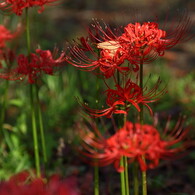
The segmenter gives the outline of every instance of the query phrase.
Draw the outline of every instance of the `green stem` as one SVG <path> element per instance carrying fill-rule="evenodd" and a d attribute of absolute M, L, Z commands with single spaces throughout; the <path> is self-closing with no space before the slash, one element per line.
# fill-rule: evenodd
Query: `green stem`
<path fill-rule="evenodd" d="M 142 195 L 147 195 L 147 180 L 146 171 L 142 171 Z M 140 88 L 143 90 L 143 63 L 141 60 L 140 67 Z M 140 124 L 143 125 L 144 121 L 143 108 L 143 104 L 141 104 L 140 109 Z M 143 155 L 142 157 L 145 162 L 145 158 Z M 141 92 L 143 93 L 143 91 Z"/>
<path fill-rule="evenodd" d="M 134 183 L 133 181 L 134 185 L 134 195 L 139 195 L 139 185 L 138 170 L 138 165 L 136 161 L 133 165 L 133 179 Z"/>
<path fill-rule="evenodd" d="M 138 73 L 140 73 L 139 77 L 140 81 L 139 85 L 142 90 L 143 90 L 143 62 L 141 62 L 140 65 L 140 72 Z M 140 120 L 140 124 L 143 124 L 143 119 L 144 121 L 143 114 L 143 104 L 140 104 L 140 114 L 139 112 Z"/>
<path fill-rule="evenodd" d="M 1 113 L 0 120 L 0 141 L 4 140 L 3 139 L 3 125 L 5 117 L 5 112 L 7 104 L 7 96 L 8 92 L 9 82 L 8 80 L 5 80 L 6 84 L 5 82 L 5 86 L 4 93 L 2 99 Z"/>
<path fill-rule="evenodd" d="M 126 195 L 129 195 L 129 179 L 128 170 L 128 166 L 127 157 L 123 157 L 125 170 L 124 172 L 125 176 L 125 183 L 126 191 Z"/>
<path fill-rule="evenodd" d="M 147 195 L 147 178 L 146 171 L 143 171 L 142 174 L 142 193 L 143 195 Z M 145 161 L 145 159 L 143 155 L 142 159 Z"/>
<path fill-rule="evenodd" d="M 100 167 L 96 166 L 94 168 L 94 195 L 99 195 L 99 168 Z"/>
<path fill-rule="evenodd" d="M 26 39 L 28 54 L 28 56 L 30 56 L 31 50 L 31 46 L 30 31 L 30 23 L 29 19 L 28 8 L 26 8 Z"/>
<path fill-rule="evenodd" d="M 46 151 L 45 136 L 43 126 L 43 122 L 41 110 L 40 106 L 40 102 L 38 90 L 38 86 L 36 84 L 35 88 L 36 92 L 36 100 L 37 104 L 38 116 L 39 124 L 41 139 L 42 149 L 43 157 L 45 164 L 47 161 L 47 155 Z"/>
<path fill-rule="evenodd" d="M 100 167 L 96 166 L 94 168 L 94 195 L 99 195 L 99 168 Z M 96 77 L 96 107 L 98 108 L 99 101 L 98 103 L 99 96 L 100 84 L 100 82 L 99 84 L 100 80 L 99 77 Z M 100 58 L 100 53 L 98 49 L 98 55 Z"/>
<path fill-rule="evenodd" d="M 123 158 L 124 164 L 124 168 L 125 168 L 124 172 L 125 176 L 125 183 L 126 191 L 126 195 L 129 195 L 130 191 L 129 193 L 130 189 L 129 191 L 129 179 L 128 168 L 128 164 L 127 157 L 124 156 Z M 127 115 L 124 115 L 124 126 L 126 123 L 127 119 Z M 126 105 L 125 106 L 126 108 Z"/>
<path fill-rule="evenodd" d="M 39 153 L 38 138 L 37 134 L 36 121 L 35 115 L 34 102 L 35 104 L 34 99 L 34 91 L 33 89 L 34 85 L 30 85 L 30 94 L 31 110 L 31 117 L 32 123 L 33 139 L 34 146 L 35 160 L 36 172 L 38 177 L 40 177 L 41 173 L 40 175 L 40 162 Z"/>
<path fill-rule="evenodd" d="M 126 195 L 126 190 L 125 175 L 125 171 L 121 171 L 123 172 L 120 172 L 121 188 L 121 195 Z M 124 163 L 123 156 L 120 161 L 120 166 L 123 167 L 124 167 Z"/>
<path fill-rule="evenodd" d="M 30 84 L 30 94 L 31 112 L 31 119 L 32 123 L 33 139 L 34 146 L 35 160 L 35 164 L 37 176 L 40 177 L 41 173 L 40 172 L 40 166 L 39 149 L 38 143 L 37 128 L 36 122 L 35 107 L 35 101 L 34 86 L 33 84 Z M 26 39 L 28 54 L 30 60 L 31 47 L 30 32 L 30 25 L 28 12 L 28 8 L 26 8 Z"/>

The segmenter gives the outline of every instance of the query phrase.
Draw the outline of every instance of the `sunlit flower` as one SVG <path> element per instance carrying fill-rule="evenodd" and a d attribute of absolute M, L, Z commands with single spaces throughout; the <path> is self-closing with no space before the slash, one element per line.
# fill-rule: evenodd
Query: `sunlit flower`
<path fill-rule="evenodd" d="M 55 5 L 53 4 L 59 0 L 3 0 L 2 4 L 1 2 L 0 5 L 0 9 L 7 11 L 9 11 L 15 13 L 16 15 L 20 15 L 22 14 L 24 9 L 31 7 L 39 7 L 38 12 L 39 13 L 43 12 L 44 10 L 44 6 L 47 5 Z"/>
<path fill-rule="evenodd" d="M 166 32 L 160 29 L 159 28 L 157 23 L 151 22 L 146 22 L 142 24 L 138 23 L 132 24 L 131 23 L 124 27 L 124 33 L 119 37 L 119 41 L 123 46 L 129 55 L 132 55 L 139 63 L 142 59 L 142 62 L 150 62 L 152 58 L 157 56 L 159 55 L 163 55 L 165 48 L 165 42 L 169 40 L 165 40 Z M 148 59 L 148 54 L 150 54 L 149 58 Z"/>
<path fill-rule="evenodd" d="M 96 43 L 95 44 L 91 42 L 91 39 L 87 38 L 86 39 L 82 37 L 79 41 L 72 42 L 74 43 L 68 45 L 67 53 L 66 58 L 67 62 L 82 70 L 86 71 L 90 71 L 99 70 L 98 74 L 102 74 L 105 78 L 109 78 L 115 74 L 116 70 L 117 70 L 121 72 L 122 73 L 128 72 L 131 68 L 127 66 L 120 66 L 124 63 L 125 55 L 121 47 L 117 42 L 113 40 L 109 41 L 110 40 L 105 40 L 104 42 Z"/>
<path fill-rule="evenodd" d="M 160 26 L 157 21 L 146 22 L 142 23 L 137 22 L 135 23 L 129 23 L 129 25 L 112 28 L 102 21 L 100 23 L 96 18 L 88 29 L 88 38 L 81 38 L 80 41 L 76 41 L 71 44 L 68 44 L 67 51 L 67 62 L 77 67 L 82 70 L 89 71 L 100 70 L 100 73 L 104 75 L 106 79 L 114 75 L 117 70 L 122 73 L 127 73 L 130 71 L 138 71 L 140 63 L 150 63 L 158 57 L 163 56 L 166 50 L 171 48 L 180 42 L 190 38 L 189 33 L 191 26 L 191 21 L 188 15 L 184 12 L 176 21 L 171 21 L 172 27 L 164 29 L 159 27 Z"/>
<path fill-rule="evenodd" d="M 124 32 L 117 40 L 124 49 L 128 54 L 125 55 L 129 56 L 133 56 L 136 63 L 140 64 L 141 63 L 149 63 L 155 59 L 159 56 L 164 56 L 165 50 L 169 49 L 173 47 L 180 42 L 184 41 L 184 40 L 189 38 L 189 31 L 191 27 L 191 22 L 189 16 L 185 13 L 183 14 L 181 13 L 178 20 L 171 23 L 172 25 L 171 27 L 166 29 L 160 29 L 158 22 L 148 22 L 140 23 L 136 22 L 135 24 L 130 23 L 124 27 Z"/>
<path fill-rule="evenodd" d="M 126 53 L 120 44 L 117 40 L 121 33 L 120 28 L 115 28 L 113 29 L 103 22 L 104 21 L 99 22 L 96 18 L 91 25 L 88 30 L 88 37 L 86 38 L 83 37 L 78 40 L 68 44 L 67 49 L 67 54 L 66 56 L 67 62 L 73 65 L 82 70 L 87 71 L 93 71 L 98 70 L 94 73 L 101 74 L 106 78 L 109 78 L 115 74 L 116 70 L 123 74 L 127 73 L 131 70 L 135 71 L 139 70 L 137 66 L 133 66 L 129 64 L 124 65 L 124 60 L 127 58 Z"/>
<path fill-rule="evenodd" d="M 158 130 L 154 126 L 146 124 L 142 125 L 138 123 L 134 124 L 128 121 L 127 121 L 124 126 L 115 133 L 115 134 L 108 138 L 104 138 L 101 134 L 99 130 L 94 126 L 92 131 L 87 127 L 81 128 L 81 137 L 83 141 L 83 148 L 82 153 L 92 165 L 105 166 L 113 163 L 117 171 L 123 171 L 125 168 L 120 166 L 120 161 L 122 157 L 127 157 L 130 163 L 134 161 L 138 162 L 141 170 L 144 171 L 148 169 L 157 167 L 160 159 L 168 159 L 172 158 L 179 152 L 184 151 L 189 144 L 185 139 L 188 132 L 190 128 L 183 129 L 182 125 L 176 125 L 173 131 L 167 132 L 167 129 L 165 130 L 162 139 Z"/>
<path fill-rule="evenodd" d="M 3 78 L 10 80 L 22 80 L 26 77 L 28 78 L 28 82 L 31 84 L 33 84 L 36 80 L 36 79 L 40 77 L 41 74 L 46 74 L 53 75 L 53 74 L 58 67 L 64 62 L 64 53 L 61 54 L 59 58 L 55 59 L 54 58 L 55 56 L 49 50 L 44 50 L 38 49 L 37 48 L 36 53 L 31 53 L 29 57 L 22 54 L 20 54 L 17 58 L 17 67 L 14 69 L 10 70 L 10 72 L 6 74 L 1 73 L 0 77 Z"/>
<path fill-rule="evenodd" d="M 141 104 L 147 107 L 151 114 L 153 113 L 152 110 L 148 104 L 149 103 L 157 101 L 165 92 L 166 94 L 166 88 L 164 88 L 158 91 L 159 85 L 161 84 L 161 80 L 159 79 L 153 88 L 149 90 L 146 86 L 142 89 L 135 83 L 129 79 L 128 79 L 124 86 L 124 87 L 118 84 L 115 86 L 115 90 L 110 88 L 105 91 L 106 97 L 106 103 L 108 107 L 108 108 L 103 109 L 99 110 L 97 109 L 93 109 L 89 107 L 85 104 L 82 104 L 84 110 L 88 112 L 91 116 L 98 117 L 105 116 L 109 118 L 114 114 L 127 114 L 131 107 L 133 106 L 138 110 L 136 111 L 140 112 L 140 104 Z"/>

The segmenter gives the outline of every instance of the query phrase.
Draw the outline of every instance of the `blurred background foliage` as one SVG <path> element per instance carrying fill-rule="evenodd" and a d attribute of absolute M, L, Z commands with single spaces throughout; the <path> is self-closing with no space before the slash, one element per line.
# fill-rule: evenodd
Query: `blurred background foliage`
<path fill-rule="evenodd" d="M 49 159 L 47 166 L 41 168 L 47 170 L 48 174 L 57 173 L 64 175 L 76 174 L 91 186 L 92 169 L 83 163 L 75 149 L 79 144 L 77 128 L 76 123 L 81 121 L 82 116 L 80 107 L 75 97 L 78 97 L 92 106 L 97 106 L 97 96 L 98 98 L 98 105 L 104 102 L 102 94 L 105 87 L 102 81 L 97 79 L 95 75 L 87 72 L 82 72 L 68 64 L 62 68 L 58 70 L 54 76 L 43 76 L 39 84 L 39 89 L 46 139 L 47 152 Z M 45 50 L 48 49 L 52 50 L 55 46 L 59 48 L 59 51 L 64 50 L 65 42 L 86 35 L 86 27 L 90 23 L 92 18 L 102 18 L 107 22 L 118 25 L 130 23 L 132 19 L 140 18 L 144 19 L 151 15 L 157 15 L 162 21 L 166 12 L 170 15 L 177 10 L 187 9 L 192 20 L 194 23 L 195 17 L 195 4 L 194 0 L 174 0 L 170 1 L 166 0 L 123 0 L 119 1 L 113 0 L 61 0 L 61 3 L 56 6 L 46 8 L 42 14 L 37 14 L 35 9 L 31 9 L 31 26 L 32 46 L 34 50 L 38 47 Z M 186 125 L 190 124 L 192 126 L 191 135 L 192 139 L 194 138 L 195 124 L 195 71 L 194 67 L 195 51 L 195 40 L 193 39 L 185 43 L 179 45 L 165 54 L 163 58 L 156 60 L 156 62 L 144 66 L 146 78 L 151 74 L 148 85 L 152 87 L 159 77 L 167 87 L 168 93 L 162 97 L 160 101 L 152 105 L 154 112 L 158 114 L 160 120 L 166 121 L 167 117 L 171 115 L 173 119 L 177 119 L 180 114 L 186 115 Z M 33 146 L 29 113 L 30 107 L 28 93 L 28 84 L 24 82 L 9 81 L 8 102 L 6 109 L 4 127 L 4 143 L 0 150 L 0 179 L 6 179 L 15 173 L 25 169 L 30 169 L 34 167 L 33 152 Z M 194 165 L 195 153 L 192 149 L 188 155 L 180 160 L 176 160 L 169 162 L 163 162 L 157 170 L 152 170 L 148 173 L 150 194 L 159 194 L 192 195 L 195 190 Z M 1 22 L 14 31 L 15 27 L 25 18 L 13 16 L 5 16 L 1 15 Z M 23 33 L 18 39 L 8 46 L 15 48 L 17 54 L 26 53 L 25 35 Z M 103 173 L 112 172 L 114 179 L 116 175 L 114 168 L 111 167 L 103 169 Z M 6 81 L 1 80 L 0 90 L 3 95 Z M 153 120 L 146 111 L 148 120 L 151 124 Z M 80 185 L 83 190 L 87 187 L 81 181 Z M 193 25 L 190 33 L 194 34 L 195 26 Z M 112 122 L 107 121 L 108 125 Z M 88 192 L 82 194 L 91 194 Z M 97 95 L 97 87 L 99 91 Z"/>

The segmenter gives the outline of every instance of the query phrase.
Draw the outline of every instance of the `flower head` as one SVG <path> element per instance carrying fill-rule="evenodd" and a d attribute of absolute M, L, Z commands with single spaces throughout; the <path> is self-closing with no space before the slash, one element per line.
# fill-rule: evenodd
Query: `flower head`
<path fill-rule="evenodd" d="M 43 178 L 37 178 L 33 176 L 27 172 L 22 172 L 10 178 L 8 181 L 0 182 L 0 194 L 5 195 L 56 195 L 80 195 L 80 193 L 77 187 L 77 178 L 73 176 L 65 179 L 61 179 L 59 175 L 54 175 L 50 177 L 47 181 L 42 179 Z"/>
<path fill-rule="evenodd" d="M 31 7 L 39 7 L 38 12 L 39 13 L 43 12 L 44 10 L 44 6 L 47 5 L 51 5 L 55 2 L 59 0 L 24 0 L 26 1 L 22 0 L 5 0 L 1 3 L 0 4 L 0 9 L 12 12 L 16 14 L 16 15 L 20 15 L 22 14 L 24 9 Z"/>
<path fill-rule="evenodd" d="M 144 171 L 150 168 L 154 168 L 158 166 L 160 159 L 164 159 L 171 158 L 176 154 L 184 150 L 187 146 L 185 140 L 187 134 L 190 129 L 184 129 L 180 126 L 176 126 L 173 132 L 169 134 L 166 131 L 164 135 L 167 139 L 162 139 L 160 134 L 158 130 L 154 126 L 146 124 L 142 125 L 138 123 L 134 124 L 128 121 L 127 121 L 124 126 L 120 129 L 113 135 L 107 139 L 103 137 L 96 127 L 92 130 L 95 132 L 90 131 L 87 127 L 86 133 L 82 133 L 81 135 L 83 142 L 83 149 L 82 154 L 88 159 L 92 159 L 91 164 L 94 165 L 105 166 L 113 163 L 117 171 L 121 172 L 124 168 L 120 166 L 120 161 L 123 156 L 127 157 L 129 160 L 129 162 L 138 161 L 141 170 Z M 178 143 L 180 143 L 180 146 L 174 147 Z"/>
<path fill-rule="evenodd" d="M 81 39 L 80 37 L 80 43 L 78 42 L 74 42 L 73 44 L 69 44 L 66 57 L 67 62 L 82 70 L 89 71 L 99 70 L 98 74 L 102 74 L 105 78 L 109 78 L 113 76 L 117 69 L 120 73 L 125 73 L 131 70 L 132 69 L 128 66 L 120 66 L 124 63 L 125 55 L 119 43 L 113 40 L 107 40 L 103 42 L 92 44 L 91 39 L 87 38 L 86 39 L 82 37 Z"/>
<path fill-rule="evenodd" d="M 9 71 L 11 67 L 13 64 L 15 58 L 15 54 L 14 50 L 9 49 L 9 45 L 8 47 L 7 43 L 12 41 L 14 39 L 20 34 L 21 34 L 21 27 L 19 24 L 18 26 L 14 32 L 12 32 L 5 27 L 4 25 L 0 25 L 0 58 L 0 67 L 1 71 L 3 70 L 4 72 Z M 4 62 L 6 63 L 1 63 Z M 5 70 L 6 69 L 8 70 Z"/>
<path fill-rule="evenodd" d="M 154 102 L 158 100 L 160 96 L 167 92 L 166 91 L 166 87 L 161 90 L 157 91 L 161 82 L 160 78 L 152 89 L 147 89 L 147 87 L 141 88 L 134 82 L 129 79 L 128 79 L 125 84 L 126 85 L 122 86 L 118 84 L 117 83 L 114 90 L 110 88 L 105 91 L 106 97 L 106 103 L 108 107 L 109 108 L 101 109 L 101 110 L 89 108 L 87 105 L 83 104 L 82 105 L 85 110 L 92 116 L 97 117 L 105 116 L 109 118 L 114 114 L 127 114 L 131 107 L 133 106 L 138 110 L 136 111 L 140 112 L 140 104 L 146 106 L 149 110 L 152 115 L 152 110 L 148 104 L 149 103 Z"/>
<path fill-rule="evenodd" d="M 162 55 L 164 51 L 164 45 L 167 40 L 165 39 L 166 35 L 166 31 L 159 29 L 158 24 L 154 22 L 146 22 L 142 24 L 138 23 L 133 24 L 131 23 L 124 27 L 124 33 L 119 37 L 119 41 L 121 44 L 129 54 L 130 55 L 134 56 L 134 59 L 139 62 L 141 59 L 145 62 L 147 62 L 151 58 L 148 58 L 148 54 L 153 55 L 153 54 L 158 55 Z"/>
<path fill-rule="evenodd" d="M 83 37 L 78 40 L 80 41 L 74 41 L 73 43 L 69 43 L 67 49 L 67 54 L 66 56 L 67 62 L 73 65 L 82 70 L 91 71 L 98 70 L 97 72 L 102 75 L 106 78 L 110 78 L 117 70 L 121 73 L 126 74 L 131 70 L 138 71 L 138 66 L 133 67 L 128 64 L 124 66 L 124 60 L 127 59 L 126 53 L 122 47 L 117 39 L 121 34 L 121 28 L 112 28 L 108 26 L 104 21 L 100 22 L 95 18 L 88 30 L 88 37 L 86 38 Z"/>
<path fill-rule="evenodd" d="M 178 43 L 190 38 L 189 34 L 188 34 L 191 27 L 191 23 L 190 19 L 186 13 L 180 16 L 178 21 L 172 21 L 172 26 L 166 30 L 160 28 L 158 22 L 129 23 L 129 25 L 112 28 L 104 22 L 100 22 L 96 19 L 91 25 L 88 30 L 88 38 L 81 38 L 79 43 L 76 41 L 69 45 L 67 51 L 67 62 L 83 70 L 88 71 L 93 71 L 99 69 L 101 74 L 105 75 L 105 78 L 109 78 L 114 75 L 117 70 L 124 74 L 130 71 L 138 71 L 140 63 L 149 63 L 156 59 L 159 56 L 163 56 L 166 50 L 172 48 Z"/>
<path fill-rule="evenodd" d="M 126 55 L 131 57 L 129 61 L 132 63 L 149 63 L 155 59 L 159 56 L 164 56 L 165 50 L 169 49 L 173 47 L 180 42 L 190 38 L 189 34 L 188 34 L 191 27 L 191 21 L 187 13 L 179 15 L 178 21 L 171 21 L 171 28 L 161 29 L 158 23 L 156 22 L 133 23 L 129 23 L 128 25 L 124 27 L 124 31 L 120 37 L 117 40 L 127 53 Z M 134 62 L 131 61 L 133 55 Z"/>
<path fill-rule="evenodd" d="M 8 57 L 9 59 L 8 55 L 12 53 L 11 52 L 7 47 L 6 49 L 6 43 L 11 40 L 16 36 L 10 32 L 4 25 L 0 25 L 0 33 L 1 31 L 0 36 L 0 60 L 6 60 L 4 61 L 8 62 Z M 1 67 L 2 65 L 0 61 L 0 63 L 0 67 L 3 68 Z"/>
<path fill-rule="evenodd" d="M 40 77 L 40 75 L 44 73 L 45 74 L 53 75 L 53 72 L 54 74 L 56 68 L 60 66 L 64 61 L 64 54 L 62 53 L 59 58 L 55 59 L 52 58 L 54 57 L 50 50 L 44 50 L 38 49 L 37 48 L 36 53 L 32 53 L 31 52 L 30 57 L 20 54 L 17 58 L 17 67 L 6 74 L 1 74 L 1 77 L 10 80 L 21 80 L 26 77 L 28 78 L 28 82 L 31 84 L 33 84 L 36 80 L 36 79 Z"/>
<path fill-rule="evenodd" d="M 0 33 L 1 31 L 0 36 L 0 49 L 4 48 L 6 46 L 6 42 L 11 40 L 16 36 L 10 32 L 4 25 L 0 25 Z"/>

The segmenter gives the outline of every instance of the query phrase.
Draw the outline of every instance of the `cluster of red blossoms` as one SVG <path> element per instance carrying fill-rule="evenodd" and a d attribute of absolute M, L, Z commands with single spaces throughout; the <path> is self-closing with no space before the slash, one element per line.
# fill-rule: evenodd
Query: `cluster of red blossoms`
<path fill-rule="evenodd" d="M 47 5 L 51 5 L 55 2 L 59 0 L 3 0 L 2 4 L 1 2 L 0 4 L 0 8 L 3 10 L 12 12 L 16 14 L 16 15 L 20 15 L 22 14 L 24 9 L 31 7 L 40 7 L 40 10 L 39 8 L 38 13 L 40 13 L 44 11 L 44 6 Z"/>
<path fill-rule="evenodd" d="M 95 161 L 90 161 L 92 165 L 105 166 L 113 163 L 117 171 L 120 172 L 125 168 L 120 166 L 120 162 L 122 157 L 127 157 L 130 163 L 136 161 L 139 163 L 141 171 L 145 171 L 148 169 L 157 167 L 160 159 L 168 159 L 172 158 L 179 152 L 183 151 L 189 146 L 189 142 L 184 141 L 189 130 L 189 128 L 183 129 L 181 124 L 177 125 L 182 122 L 179 121 L 174 130 L 168 133 L 168 129 L 164 129 L 164 136 L 166 140 L 161 139 L 161 135 L 157 129 L 151 125 L 146 124 L 142 125 L 138 123 L 134 124 L 128 121 L 127 121 L 121 129 L 117 130 L 117 132 L 113 135 L 107 139 L 103 137 L 96 127 L 94 126 L 93 132 L 85 127 L 86 133 L 82 133 L 83 144 L 82 145 L 85 150 L 81 152 L 87 157 Z M 179 147 L 174 147 L 177 143 L 181 143 Z"/>
<path fill-rule="evenodd" d="M 126 26 L 119 29 L 112 30 L 106 23 L 101 24 L 98 20 L 94 20 L 94 22 L 89 29 L 89 36 L 86 38 L 80 38 L 79 41 L 75 41 L 71 44 L 68 45 L 68 49 L 67 62 L 83 70 L 88 71 L 98 70 L 105 78 L 109 78 L 113 76 L 117 69 L 121 74 L 126 74 L 130 71 L 139 71 L 139 64 L 149 63 L 156 59 L 159 55 L 160 56 L 164 55 L 165 50 L 169 49 L 176 45 L 176 44 L 189 38 L 188 33 L 191 25 L 190 18 L 185 14 L 180 18 L 180 22 L 170 29 L 166 31 L 160 29 L 158 23 L 154 22 L 137 23 L 133 24 L 131 23 Z M 97 50 L 99 51 L 97 55 Z"/>
<path fill-rule="evenodd" d="M 57 175 L 52 176 L 48 181 L 45 180 L 41 178 L 32 178 L 30 174 L 27 172 L 23 172 L 9 178 L 11 179 L 8 180 L 10 181 L 0 182 L 0 194 L 5 195 L 56 195 L 80 195 L 80 193 L 77 187 L 77 182 L 75 177 L 71 177 L 63 180 Z"/>
<path fill-rule="evenodd" d="M 6 42 L 12 40 L 13 39 L 15 35 L 10 32 L 4 25 L 0 25 L 0 33 L 1 31 L 0 36 L 0 49 L 7 47 L 6 46 Z"/>
<path fill-rule="evenodd" d="M 152 115 L 153 112 L 148 103 L 157 101 L 162 94 L 166 93 L 166 89 L 158 90 L 162 80 L 157 81 L 153 88 L 149 89 L 143 82 L 143 65 L 151 62 L 160 56 L 163 56 L 166 50 L 171 48 L 180 42 L 189 39 L 188 32 L 191 26 L 191 21 L 187 14 L 184 14 L 173 27 L 165 31 L 159 28 L 158 22 L 131 23 L 123 27 L 113 29 L 106 24 L 95 19 L 88 31 L 88 38 L 83 37 L 71 43 L 68 43 L 66 61 L 79 69 L 86 71 L 92 71 L 103 79 L 107 89 L 104 93 L 106 96 L 106 103 L 107 107 L 99 110 L 90 108 L 87 104 L 81 103 L 84 109 L 93 117 L 100 117 L 104 116 L 111 118 L 113 114 L 120 114 L 127 115 L 132 106 L 135 107 L 138 112 L 143 111 L 142 107 L 146 106 Z M 92 159 L 91 164 L 97 166 L 105 166 L 113 163 L 116 169 L 119 173 L 125 169 L 120 164 L 122 157 L 128 158 L 129 162 L 138 161 L 141 171 L 146 171 L 147 169 L 157 167 L 160 159 L 171 158 L 177 153 L 183 151 L 190 143 L 185 141 L 189 128 L 183 129 L 179 121 L 171 133 L 166 128 L 163 140 L 158 130 L 153 126 L 147 124 L 143 124 L 142 112 L 140 115 L 140 123 L 125 122 L 123 127 L 117 130 L 114 135 L 106 139 L 93 124 L 93 132 L 88 127 L 84 127 L 87 133 L 83 133 L 83 128 L 81 128 L 82 145 L 84 150 L 82 153 L 88 161 Z M 115 82 L 115 88 L 110 87 L 107 80 Z M 133 73 L 135 77 L 135 83 L 130 77 Z M 138 84 L 137 79 L 140 79 Z M 127 117 L 124 116 L 125 121 Z M 137 74 L 138 70 L 140 74 Z"/>
<path fill-rule="evenodd" d="M 10 53 L 14 53 L 10 51 L 7 47 L 7 42 L 9 42 L 13 40 L 13 39 L 17 37 L 20 31 L 19 27 L 14 33 L 13 31 L 13 33 L 9 30 L 3 25 L 0 25 L 0 33 L 1 31 L 0 36 L 0 59 L 2 60 L 6 60 L 9 54 L 10 56 Z"/>
<path fill-rule="evenodd" d="M 164 89 L 158 92 L 158 88 L 161 82 L 158 80 L 154 88 L 146 91 L 147 87 L 143 88 L 139 86 L 136 82 L 129 78 L 130 73 L 139 71 L 141 65 L 152 62 L 158 57 L 164 55 L 165 50 L 171 48 L 178 43 L 183 41 L 189 38 L 188 32 L 191 25 L 189 17 L 185 14 L 180 18 L 180 22 L 175 25 L 173 29 L 168 29 L 167 31 L 160 29 L 157 22 L 131 23 L 123 27 L 113 29 L 106 24 L 95 19 L 88 31 L 88 37 L 86 38 L 82 37 L 76 41 L 68 43 L 66 59 L 67 62 L 84 71 L 92 71 L 99 76 L 101 75 L 105 82 L 109 78 L 114 80 L 116 88 L 112 89 L 107 85 L 108 89 L 105 91 L 107 107 L 101 110 L 89 108 L 86 104 L 81 104 L 84 108 L 91 116 L 98 117 L 105 116 L 109 118 L 114 114 L 127 114 L 131 106 L 134 106 L 139 112 L 141 103 L 148 108 L 151 114 L 153 112 L 148 104 L 157 100 L 158 100 L 160 95 L 164 94 L 167 91 Z M 124 78 L 122 82 L 118 82 L 116 73 Z"/>
<path fill-rule="evenodd" d="M 0 25 L 0 33 L 1 31 L 0 36 L 0 61 L 1 59 L 0 65 L 1 71 L 3 67 L 2 65 L 2 61 L 5 61 L 7 65 L 8 70 L 10 68 L 13 61 L 14 61 L 15 55 L 13 51 L 8 48 L 7 43 L 8 42 L 10 42 L 20 34 L 20 28 L 17 28 L 15 32 L 12 33 L 11 31 L 7 29 L 4 25 Z M 4 78 L 5 75 L 1 75 L 4 76 L 1 78 Z"/>
<path fill-rule="evenodd" d="M 0 26 L 0 58 L 1 60 L 6 62 L 7 66 L 8 67 L 1 67 L 0 79 L 1 78 L 9 80 L 22 80 L 27 77 L 29 83 L 32 84 L 43 74 L 53 75 L 57 68 L 63 64 L 65 60 L 65 54 L 63 51 L 58 58 L 57 56 L 58 50 L 55 48 L 53 52 L 46 50 L 36 49 L 36 53 L 32 53 L 28 56 L 21 54 L 17 56 L 15 55 L 13 51 L 8 48 L 6 44 L 7 42 L 12 40 L 20 34 L 20 29 L 18 29 L 13 33 L 10 32 L 5 26 L 1 25 Z M 14 67 L 15 63 L 16 61 L 16 66 Z M 35 2 L 37 1 L 32 1 Z"/>
<path fill-rule="evenodd" d="M 56 59 L 54 59 L 56 52 L 52 53 L 48 50 L 44 50 L 38 49 L 37 48 L 36 53 L 31 53 L 30 56 L 26 56 L 22 54 L 21 54 L 16 58 L 17 60 L 17 64 L 16 68 L 9 70 L 9 72 L 4 71 L 0 76 L 5 79 L 10 80 L 22 80 L 27 77 L 28 79 L 28 83 L 32 84 L 43 74 L 53 75 L 53 74 L 58 67 L 63 63 L 64 63 L 64 53 L 63 53 Z"/>
<path fill-rule="evenodd" d="M 140 112 L 140 104 L 141 104 L 147 107 L 152 116 L 153 112 L 148 103 L 154 102 L 158 100 L 165 92 L 166 94 L 166 88 L 161 89 L 163 90 L 157 91 L 160 84 L 161 84 L 161 80 L 159 79 L 156 84 L 152 89 L 144 88 L 143 89 L 140 87 L 135 83 L 129 79 L 130 80 L 127 80 L 123 88 L 120 84 L 116 84 L 116 88 L 114 89 L 109 88 L 104 92 L 106 95 L 106 103 L 108 107 L 109 108 L 102 109 L 100 110 L 96 109 L 92 109 L 85 104 L 82 104 L 83 108 L 92 116 L 97 117 L 106 116 L 107 118 L 111 118 L 113 114 L 123 114 L 127 115 L 131 107 L 133 106 L 138 110 L 136 111 Z"/>
<path fill-rule="evenodd" d="M 25 56 L 22 54 L 18 56 L 17 61 L 17 67 L 8 73 L 5 77 L 10 80 L 16 80 L 20 79 L 21 81 L 24 77 L 28 77 L 28 81 L 31 85 L 32 84 L 37 80 L 35 79 L 39 78 L 42 73 L 46 74 L 53 75 L 54 72 L 56 68 L 60 66 L 60 64 L 64 62 L 64 54 L 62 53 L 59 58 L 55 59 L 53 59 L 53 55 L 49 50 L 45 50 L 37 49 L 36 51 L 36 55 L 35 53 L 31 53 L 30 56 Z"/>

